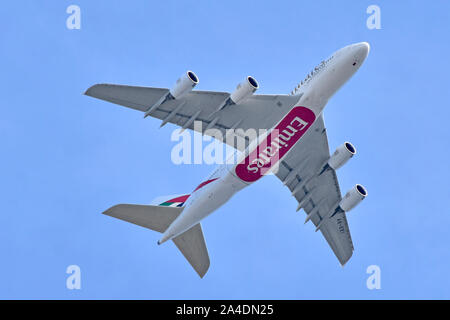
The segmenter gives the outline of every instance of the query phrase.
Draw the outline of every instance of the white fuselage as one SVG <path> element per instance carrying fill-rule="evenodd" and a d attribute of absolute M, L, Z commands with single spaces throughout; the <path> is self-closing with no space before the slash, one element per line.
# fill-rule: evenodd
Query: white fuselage
<path fill-rule="evenodd" d="M 293 92 L 299 99 L 291 111 L 297 109 L 295 113 L 290 111 L 274 128 L 278 129 L 280 124 L 287 125 L 291 131 L 299 134 L 291 145 L 285 150 L 283 141 L 273 142 L 270 149 L 271 153 L 264 154 L 265 159 L 273 155 L 279 155 L 276 161 L 265 167 L 264 173 L 257 172 L 256 176 L 252 166 L 246 166 L 250 163 L 245 162 L 244 155 L 249 155 L 258 147 L 259 139 L 255 139 L 243 154 L 241 159 L 234 165 L 221 165 L 208 177 L 207 184 L 195 190 L 189 197 L 181 214 L 172 223 L 164 233 L 159 243 L 162 243 L 177 236 L 194 226 L 225 203 L 237 192 L 269 172 L 286 154 L 293 147 L 312 124 L 301 118 L 305 111 L 309 112 L 309 122 L 314 121 L 322 112 L 327 102 L 332 96 L 344 83 L 348 81 L 359 68 L 368 55 L 369 47 L 367 43 L 363 42 L 347 46 L 337 51 L 327 59 L 321 62 L 302 82 Z"/>

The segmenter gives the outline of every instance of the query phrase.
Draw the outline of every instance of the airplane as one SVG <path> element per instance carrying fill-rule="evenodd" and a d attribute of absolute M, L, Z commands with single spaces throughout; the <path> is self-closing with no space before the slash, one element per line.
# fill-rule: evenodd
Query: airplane
<path fill-rule="evenodd" d="M 358 183 L 342 197 L 336 171 L 357 153 L 351 142 L 345 142 L 330 154 L 323 116 L 323 111 L 328 101 L 359 69 L 368 55 L 370 47 L 366 41 L 341 48 L 314 68 L 290 94 L 268 95 L 254 95 L 260 84 L 250 75 L 232 93 L 192 90 L 200 81 L 194 71 L 188 71 L 180 77 L 171 89 L 107 84 L 95 84 L 86 91 L 86 95 L 143 112 L 145 117 L 150 116 L 162 120 L 161 126 L 170 123 L 180 126 L 182 130 L 190 129 L 218 138 L 209 132 L 213 129 L 222 133 L 223 142 L 236 148 L 240 155 L 236 163 L 219 165 L 211 175 L 196 187 L 191 193 L 157 198 L 152 205 L 118 204 L 106 210 L 104 214 L 162 233 L 158 245 L 171 239 L 201 278 L 205 275 L 211 264 L 201 225 L 201 221 L 228 201 L 235 194 L 266 175 L 273 174 L 287 187 L 298 202 L 297 211 L 303 208 L 306 214 L 305 224 L 310 220 L 321 232 L 342 266 L 351 258 L 354 249 L 346 215 L 368 195 L 366 188 Z M 266 133 L 252 140 L 244 135 L 235 133 L 253 129 L 266 129 Z M 228 139 L 230 132 L 233 137 L 246 143 L 236 143 L 236 139 Z M 199 121 L 202 126 L 195 126 Z"/>

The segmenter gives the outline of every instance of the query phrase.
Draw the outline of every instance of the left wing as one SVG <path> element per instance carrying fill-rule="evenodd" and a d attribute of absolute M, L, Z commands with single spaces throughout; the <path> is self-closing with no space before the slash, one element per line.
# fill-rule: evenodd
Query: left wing
<path fill-rule="evenodd" d="M 335 170 L 329 167 L 321 173 L 322 168 L 330 156 L 327 137 L 322 114 L 315 122 L 302 139 L 294 147 L 281 162 L 276 175 L 287 186 L 299 203 L 297 211 L 302 207 L 307 214 L 307 221 L 311 220 L 316 227 L 316 231 L 320 230 L 341 264 L 344 265 L 351 257 L 354 249 L 345 212 L 341 210 L 336 210 L 338 205 L 342 198 Z"/>
<path fill-rule="evenodd" d="M 226 139 L 227 129 L 242 129 L 244 132 L 249 129 L 270 129 L 284 116 L 299 99 L 299 96 L 281 95 L 253 95 L 236 104 L 228 105 L 222 109 L 218 110 L 231 95 L 225 92 L 203 91 L 191 91 L 178 99 L 168 100 L 161 104 L 157 103 L 168 94 L 170 89 L 106 84 L 98 84 L 89 88 L 85 93 L 86 95 L 107 101 L 147 113 L 151 116 L 162 120 L 161 126 L 167 123 L 173 123 L 184 129 L 196 129 L 204 135 L 207 129 L 218 129 L 222 134 L 222 141 L 241 151 L 245 150 L 249 142 L 243 143 L 235 143 L 233 139 Z M 201 128 L 194 128 L 194 121 L 200 121 L 202 124 Z M 239 137 L 244 139 L 247 137 Z"/>

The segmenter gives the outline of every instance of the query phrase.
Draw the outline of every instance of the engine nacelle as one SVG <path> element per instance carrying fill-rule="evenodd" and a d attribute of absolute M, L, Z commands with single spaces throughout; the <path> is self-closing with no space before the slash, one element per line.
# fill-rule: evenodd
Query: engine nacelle
<path fill-rule="evenodd" d="M 328 165 L 335 170 L 336 170 L 343 166 L 351 157 L 356 154 L 356 150 L 354 146 L 349 142 L 345 142 L 345 143 L 339 146 L 332 155 L 328 161 Z"/>
<path fill-rule="evenodd" d="M 232 102 L 236 104 L 244 100 L 250 96 L 259 88 L 259 84 L 258 83 L 253 77 L 249 76 L 248 76 L 245 81 L 241 82 L 237 87 L 235 91 L 231 94 L 230 98 Z"/>
<path fill-rule="evenodd" d="M 176 82 L 176 83 L 173 88 L 170 89 L 170 94 L 171 94 L 173 98 L 177 99 L 181 97 L 192 90 L 199 82 L 199 80 L 195 73 L 191 71 L 188 71 L 180 77 Z"/>
<path fill-rule="evenodd" d="M 361 185 L 360 184 L 356 184 L 353 188 L 349 190 L 342 200 L 341 200 L 339 205 L 341 209 L 347 212 L 349 211 L 359 204 L 367 195 L 368 194 L 366 189 Z"/>

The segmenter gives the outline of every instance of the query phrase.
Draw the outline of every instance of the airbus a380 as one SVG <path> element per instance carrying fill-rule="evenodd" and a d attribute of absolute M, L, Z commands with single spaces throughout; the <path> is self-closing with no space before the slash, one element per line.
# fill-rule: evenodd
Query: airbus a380
<path fill-rule="evenodd" d="M 367 197 L 367 190 L 358 183 L 342 197 L 335 171 L 346 163 L 356 152 L 355 147 L 349 142 L 345 142 L 330 156 L 327 137 L 322 114 L 325 106 L 334 93 L 355 74 L 369 54 L 369 43 L 361 42 L 344 47 L 319 64 L 289 95 L 257 95 L 253 93 L 259 88 L 258 82 L 250 75 L 231 93 L 207 91 L 193 91 L 199 80 L 193 71 L 187 71 L 171 89 L 103 84 L 94 85 L 86 91 L 87 95 L 144 112 L 144 117 L 151 116 L 162 120 L 162 124 L 173 123 L 184 129 L 198 130 L 203 134 L 211 135 L 211 129 L 219 130 L 224 138 L 222 141 L 242 151 L 236 163 L 220 165 L 205 181 L 201 183 L 189 194 L 157 198 L 152 205 L 119 204 L 108 209 L 103 213 L 162 233 L 158 245 L 171 239 L 202 278 L 209 268 L 210 261 L 200 222 L 225 203 L 236 193 L 270 173 L 279 178 L 297 200 L 297 212 L 302 208 L 306 214 L 305 224 L 310 220 L 323 235 L 342 266 L 351 258 L 354 248 L 345 214 Z M 244 132 L 250 129 L 266 129 L 266 134 L 252 140 L 234 133 L 238 129 Z M 247 139 L 245 144 L 235 143 L 235 139 L 228 139 L 230 132 L 238 139 Z M 193 126 L 196 121 L 201 121 L 202 126 Z"/>

